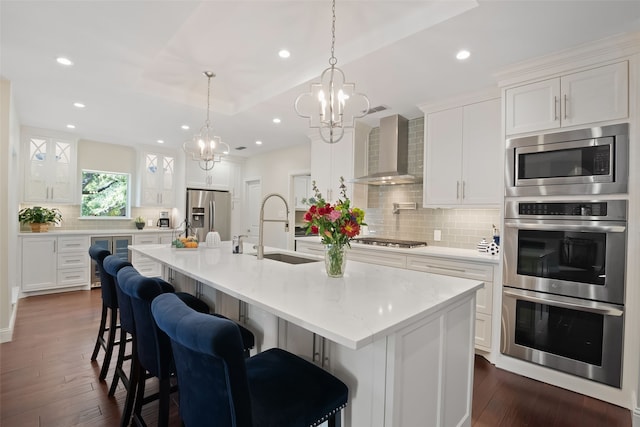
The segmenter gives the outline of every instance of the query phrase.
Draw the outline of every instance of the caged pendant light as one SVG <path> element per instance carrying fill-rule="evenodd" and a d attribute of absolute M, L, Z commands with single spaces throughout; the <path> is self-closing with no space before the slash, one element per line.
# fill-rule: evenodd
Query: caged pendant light
<path fill-rule="evenodd" d="M 335 0 L 332 0 L 331 55 L 329 59 L 329 67 L 322 72 L 319 83 L 311 83 L 310 92 L 300 94 L 296 99 L 294 106 L 297 114 L 304 118 L 308 118 L 310 127 L 319 129 L 322 140 L 328 143 L 336 143 L 343 137 L 345 128 L 351 128 L 355 126 L 354 119 L 366 116 L 370 106 L 369 100 L 366 95 L 355 92 L 355 83 L 346 83 L 343 71 L 336 66 L 337 62 L 335 55 L 335 24 L 336 20 L 335 7 Z"/>
<path fill-rule="evenodd" d="M 229 154 L 230 149 L 229 145 L 221 141 L 220 136 L 213 136 L 213 131 L 210 120 L 210 95 L 211 79 L 216 75 L 210 71 L 204 71 L 203 74 L 208 78 L 207 101 L 207 114 L 205 124 L 195 136 L 190 141 L 186 141 L 183 145 L 183 149 L 193 160 L 198 162 L 201 169 L 207 171 L 212 170 L 216 163 L 221 161 L 224 156 Z"/>

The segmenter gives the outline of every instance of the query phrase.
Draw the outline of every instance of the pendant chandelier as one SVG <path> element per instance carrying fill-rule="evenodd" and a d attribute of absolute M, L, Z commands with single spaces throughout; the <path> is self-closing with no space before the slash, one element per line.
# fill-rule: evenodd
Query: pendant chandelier
<path fill-rule="evenodd" d="M 221 141 L 220 136 L 213 136 L 213 131 L 210 120 L 210 95 L 211 79 L 216 75 L 210 71 L 204 71 L 203 74 L 208 78 L 207 103 L 207 114 L 205 124 L 195 136 L 191 140 L 184 143 L 183 146 L 184 151 L 195 161 L 199 163 L 200 168 L 206 171 L 212 170 L 216 163 L 221 161 L 224 156 L 229 154 L 230 149 L 229 145 Z"/>
<path fill-rule="evenodd" d="M 322 72 L 319 83 L 311 83 L 310 92 L 300 94 L 297 98 L 294 105 L 297 114 L 304 118 L 308 118 L 310 127 L 319 129 L 322 140 L 328 143 L 336 143 L 343 137 L 345 128 L 351 128 L 355 126 L 354 119 L 366 116 L 370 106 L 369 101 L 366 95 L 355 92 L 355 83 L 346 83 L 343 71 L 336 66 L 337 60 L 334 53 L 335 47 L 335 0 L 332 0 L 331 55 L 329 59 L 329 67 Z"/>

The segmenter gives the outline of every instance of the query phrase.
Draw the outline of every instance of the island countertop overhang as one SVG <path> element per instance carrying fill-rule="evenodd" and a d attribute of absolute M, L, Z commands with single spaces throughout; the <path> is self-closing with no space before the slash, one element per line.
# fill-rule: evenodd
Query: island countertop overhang
<path fill-rule="evenodd" d="M 228 295 L 255 306 L 348 348 L 356 350 L 397 331 L 471 295 L 482 286 L 484 282 L 350 261 L 343 279 L 327 278 L 323 261 L 294 265 L 268 259 L 260 260 L 250 253 L 232 255 L 230 242 L 224 242 L 220 248 L 201 247 L 196 250 L 173 249 L 166 245 L 132 245 L 130 249 L 153 259 L 178 272 Z M 288 252 L 267 247 L 266 252 Z"/>

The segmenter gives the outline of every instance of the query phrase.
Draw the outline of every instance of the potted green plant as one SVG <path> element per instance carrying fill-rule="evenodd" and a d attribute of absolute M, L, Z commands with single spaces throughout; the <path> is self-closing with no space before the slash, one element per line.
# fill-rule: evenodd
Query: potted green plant
<path fill-rule="evenodd" d="M 145 218 L 141 216 L 139 216 L 134 219 L 135 225 L 137 229 L 141 230 L 144 228 L 145 224 Z"/>
<path fill-rule="evenodd" d="M 19 211 L 18 219 L 21 224 L 28 224 L 31 228 L 32 232 L 47 232 L 49 223 L 58 223 L 62 220 L 62 216 L 60 212 L 57 208 L 46 208 L 38 206 L 28 208 L 24 208 Z"/>

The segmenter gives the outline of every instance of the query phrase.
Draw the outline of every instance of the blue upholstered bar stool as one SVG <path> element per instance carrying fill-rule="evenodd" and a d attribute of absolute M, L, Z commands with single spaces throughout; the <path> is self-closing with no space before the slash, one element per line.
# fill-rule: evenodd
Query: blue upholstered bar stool
<path fill-rule="evenodd" d="M 105 353 L 99 376 L 100 380 L 105 380 L 109 368 L 112 355 L 115 346 L 120 344 L 120 341 L 116 341 L 118 325 L 118 302 L 113 278 L 105 272 L 103 265 L 103 260 L 112 253 L 97 245 L 92 245 L 89 249 L 89 256 L 96 262 L 100 276 L 102 301 L 102 305 L 101 318 L 97 337 L 93 352 L 91 357 L 91 361 L 96 361 L 100 348 L 103 348 Z M 107 327 L 107 319 L 109 320 Z"/>
<path fill-rule="evenodd" d="M 256 427 L 260 426 L 283 427 L 317 426 L 325 421 L 332 427 L 340 424 L 340 411 L 347 405 L 348 389 L 344 383 L 319 367 L 281 349 L 270 349 L 247 359 L 243 357 L 242 341 L 238 326 L 230 320 L 199 314 L 187 306 L 174 295 L 163 294 L 154 299 L 151 305 L 154 318 L 159 328 L 168 335 L 173 349 L 180 393 L 180 414 L 186 427 Z"/>
<path fill-rule="evenodd" d="M 130 262 L 124 260 L 114 255 L 110 255 L 104 259 L 103 264 L 105 272 L 114 280 L 116 293 L 118 300 L 118 311 L 120 314 L 120 342 L 126 342 L 129 338 L 133 339 L 134 328 L 133 319 L 133 314 L 129 300 L 122 292 L 118 283 L 117 272 L 126 267 L 133 267 Z M 118 355 L 109 392 L 109 396 L 114 396 L 119 381 L 122 381 L 125 390 L 129 391 L 129 376 L 124 370 L 123 366 L 125 361 L 131 359 L 132 355 L 127 353 L 125 344 L 118 347 Z M 131 351 L 135 351 L 135 344 L 131 343 Z M 129 416 L 131 416 L 131 408 L 129 408 Z"/>

